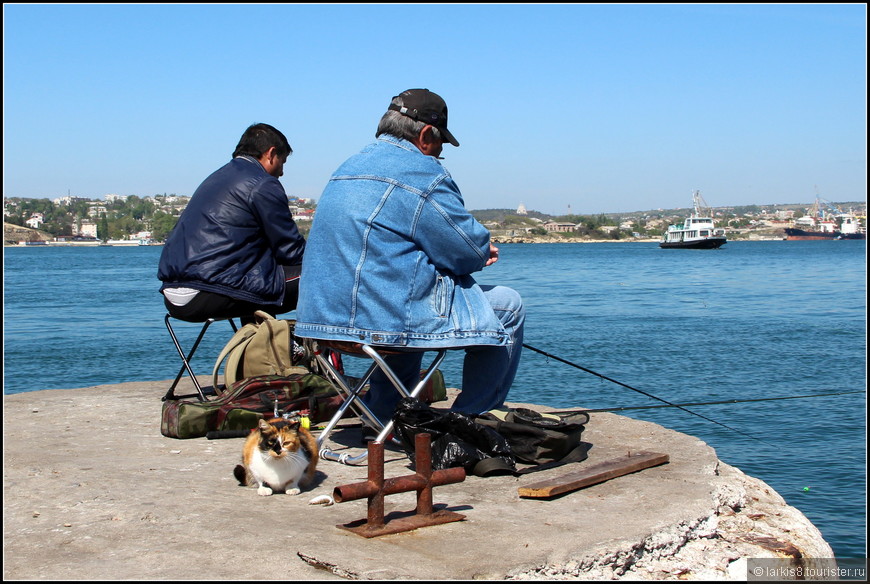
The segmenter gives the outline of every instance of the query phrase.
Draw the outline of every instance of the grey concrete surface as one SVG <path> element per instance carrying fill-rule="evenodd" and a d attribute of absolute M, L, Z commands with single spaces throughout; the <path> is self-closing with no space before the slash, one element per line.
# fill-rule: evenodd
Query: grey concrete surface
<path fill-rule="evenodd" d="M 732 514 L 740 511 L 746 499 L 728 502 L 731 478 L 722 476 L 715 451 L 698 439 L 651 424 L 611 414 L 593 413 L 583 439 L 593 444 L 588 461 L 520 477 L 468 477 L 464 482 L 434 488 L 434 504 L 465 515 L 463 521 L 368 539 L 336 526 L 367 517 L 366 499 L 319 507 L 308 503 L 315 495 L 331 495 L 334 487 L 366 480 L 366 468 L 320 460 L 317 485 L 299 495 L 257 496 L 256 489 L 239 486 L 231 473 L 241 456 L 242 440 L 172 439 L 160 435 L 161 399 L 169 382 L 139 382 L 65 390 L 49 390 L 4 396 L 4 547 L 4 580 L 257 580 L 384 579 L 429 580 L 501 579 L 570 573 L 582 579 L 583 566 L 632 564 L 631 555 L 675 553 L 684 543 L 714 534 L 717 514 L 730 505 Z M 640 450 L 668 453 L 671 462 L 548 500 L 519 498 L 518 487 Z M 403 453 L 386 450 L 385 477 L 413 474 Z M 333 433 L 333 446 L 360 453 L 358 427 L 347 427 Z M 414 511 L 414 492 L 387 496 L 385 512 Z"/>

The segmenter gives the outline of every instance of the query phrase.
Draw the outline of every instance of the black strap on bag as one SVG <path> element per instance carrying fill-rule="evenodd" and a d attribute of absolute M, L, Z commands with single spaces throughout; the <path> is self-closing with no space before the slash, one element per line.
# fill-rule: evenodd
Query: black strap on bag
<path fill-rule="evenodd" d="M 565 464 L 575 462 L 581 462 L 588 458 L 588 452 L 592 445 L 588 443 L 581 442 L 563 458 L 559 460 L 540 464 L 530 467 L 520 469 L 516 472 L 519 474 L 525 474 L 553 468 Z"/>

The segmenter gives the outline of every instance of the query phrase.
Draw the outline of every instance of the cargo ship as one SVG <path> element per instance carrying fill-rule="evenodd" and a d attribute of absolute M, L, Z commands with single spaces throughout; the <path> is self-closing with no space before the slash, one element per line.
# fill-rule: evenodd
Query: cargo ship
<path fill-rule="evenodd" d="M 796 226 L 784 229 L 787 240 L 866 240 L 866 230 L 861 224 L 860 220 L 852 212 L 846 213 L 817 196 L 815 201 L 808 215 L 795 221 Z"/>
<path fill-rule="evenodd" d="M 862 240 L 866 239 L 866 233 L 846 233 L 839 231 L 812 231 L 796 228 L 785 228 L 786 240 L 844 240 L 849 239 Z"/>

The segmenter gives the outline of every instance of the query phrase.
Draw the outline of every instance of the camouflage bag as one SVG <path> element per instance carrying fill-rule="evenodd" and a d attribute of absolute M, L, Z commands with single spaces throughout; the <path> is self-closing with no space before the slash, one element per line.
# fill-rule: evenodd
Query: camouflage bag
<path fill-rule="evenodd" d="M 318 375 L 305 372 L 287 376 L 269 375 L 243 379 L 233 384 L 217 398 L 204 402 L 175 399 L 166 399 L 163 404 L 161 424 L 161 433 L 167 437 L 185 439 L 205 436 L 210 432 L 221 430 L 247 430 L 255 428 L 261 418 L 277 416 L 296 411 L 308 415 L 313 423 L 330 419 L 343 401 L 327 380 Z"/>
<path fill-rule="evenodd" d="M 343 400 L 327 379 L 315 374 L 309 373 L 301 375 L 295 374 L 288 377 L 270 375 L 247 378 L 237 383 L 245 388 L 237 398 L 225 402 L 218 408 L 214 423 L 215 429 L 220 431 L 239 430 L 249 430 L 257 427 L 260 419 L 269 419 L 292 413 L 306 416 L 312 424 L 329 420 L 341 406 Z"/>

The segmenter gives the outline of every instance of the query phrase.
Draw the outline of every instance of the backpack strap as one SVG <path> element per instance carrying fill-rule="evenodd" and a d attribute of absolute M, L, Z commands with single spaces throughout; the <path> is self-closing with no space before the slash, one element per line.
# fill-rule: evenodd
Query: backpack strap
<path fill-rule="evenodd" d="M 218 392 L 218 373 L 223 362 L 227 357 L 235 348 L 244 343 L 249 343 L 251 339 L 257 330 L 257 326 L 253 324 L 247 324 L 237 331 L 224 347 L 217 359 L 213 371 L 213 377 L 212 381 L 215 392 Z"/>
<path fill-rule="evenodd" d="M 501 475 L 514 475 L 519 473 L 501 457 L 487 457 L 477 462 L 474 467 L 472 473 L 476 476 L 483 477 Z"/>
<path fill-rule="evenodd" d="M 275 319 L 265 320 L 263 323 L 269 331 L 268 339 L 269 345 L 279 373 L 283 374 L 288 367 L 285 363 L 280 351 L 276 344 L 276 340 L 277 332 L 274 328 Z M 292 335 L 289 335 L 288 346 L 292 351 Z"/>

